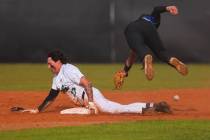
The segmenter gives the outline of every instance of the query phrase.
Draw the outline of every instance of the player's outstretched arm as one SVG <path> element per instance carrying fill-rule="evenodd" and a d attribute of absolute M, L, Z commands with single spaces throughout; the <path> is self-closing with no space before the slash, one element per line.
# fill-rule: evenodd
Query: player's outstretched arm
<path fill-rule="evenodd" d="M 51 89 L 49 93 L 49 94 L 42 103 L 43 104 L 39 105 L 40 106 L 36 109 L 32 109 L 31 108 L 30 113 L 35 114 L 40 112 L 47 108 L 55 99 L 59 93 L 59 91 L 57 90 Z"/>
<path fill-rule="evenodd" d="M 179 12 L 178 13 L 178 8 L 176 6 L 172 5 L 170 6 L 158 6 L 154 7 L 153 11 L 152 11 L 151 15 L 157 18 L 158 17 L 159 17 L 161 13 L 168 12 L 173 15 L 177 15 Z"/>

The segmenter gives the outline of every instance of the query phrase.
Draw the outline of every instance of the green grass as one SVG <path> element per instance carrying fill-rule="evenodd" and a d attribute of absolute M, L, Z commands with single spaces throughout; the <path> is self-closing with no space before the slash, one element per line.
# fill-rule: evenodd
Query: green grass
<path fill-rule="evenodd" d="M 41 129 L 34 129 L 10 131 L 4 131 L 0 132 L 0 136 L 1 140 L 46 140 L 44 139 L 51 140 L 64 140 L 68 139 L 71 140 L 102 140 L 206 140 L 210 139 L 210 121 L 138 121 L 130 123 L 112 124 L 90 125 L 83 126 L 61 127 L 57 128 Z"/>
<path fill-rule="evenodd" d="M 48 71 L 47 66 L 48 65 L 40 64 L 0 64 L 0 74 L 1 72 L 0 81 L 0 90 L 45 90 L 50 87 L 51 81 L 51 73 Z"/>
<path fill-rule="evenodd" d="M 164 89 L 187 88 L 208 88 L 210 85 L 210 78 L 208 75 L 210 72 L 210 68 L 208 64 L 194 64 L 188 65 L 190 72 L 188 76 L 184 77 L 177 73 L 176 70 L 165 64 L 155 64 L 155 78 L 151 81 L 147 81 L 144 74 L 139 65 L 134 65 L 129 74 L 129 76 L 125 81 L 122 91 L 133 90 L 147 90 Z M 51 86 L 51 80 L 52 76 L 51 72 L 47 68 L 47 64 L 0 64 L 0 90 L 48 90 Z M 123 64 L 80 64 L 76 66 L 78 66 L 83 74 L 85 74 L 92 82 L 95 87 L 101 90 L 113 90 L 113 74 L 118 70 L 122 68 Z"/>

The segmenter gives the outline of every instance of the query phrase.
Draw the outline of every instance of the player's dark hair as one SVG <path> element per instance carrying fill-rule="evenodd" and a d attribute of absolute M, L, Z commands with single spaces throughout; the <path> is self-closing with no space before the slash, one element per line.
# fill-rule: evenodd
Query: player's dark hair
<path fill-rule="evenodd" d="M 65 57 L 63 53 L 59 50 L 54 50 L 48 53 L 48 57 L 51 57 L 53 61 L 58 62 L 56 61 L 60 60 L 62 64 L 66 64 L 68 61 L 67 57 Z"/>

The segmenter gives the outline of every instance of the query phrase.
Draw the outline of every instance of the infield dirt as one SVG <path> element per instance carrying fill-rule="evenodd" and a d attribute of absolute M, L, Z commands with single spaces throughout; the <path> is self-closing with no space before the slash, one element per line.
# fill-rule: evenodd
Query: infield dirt
<path fill-rule="evenodd" d="M 47 96 L 48 92 L 12 91 L 0 91 L 0 130 L 12 130 L 30 128 L 42 128 L 60 126 L 84 125 L 89 124 L 111 123 L 116 122 L 124 122 L 142 120 L 176 120 L 181 119 L 188 120 L 186 119 L 195 120 L 201 119 L 204 120 L 210 120 L 210 108 L 209 104 L 210 100 L 210 89 L 175 89 L 171 90 L 166 90 L 147 91 L 129 92 L 123 92 L 121 93 L 113 91 L 114 92 L 109 92 L 105 91 L 104 94 L 108 99 L 121 103 L 125 104 L 133 102 L 156 102 L 164 100 L 168 102 L 171 106 L 173 110 L 173 114 L 168 115 L 164 114 L 149 115 L 129 114 L 123 114 L 113 115 L 109 114 L 89 115 L 60 115 L 59 112 L 64 109 L 74 107 L 74 106 L 68 97 L 64 94 L 60 94 L 55 101 L 45 112 L 37 114 L 22 113 L 18 113 L 10 112 L 10 108 L 14 106 L 19 106 L 27 108 L 34 108 L 38 106 L 44 99 Z M 174 95 L 179 95 L 180 99 L 179 101 L 174 101 L 173 98 Z"/>

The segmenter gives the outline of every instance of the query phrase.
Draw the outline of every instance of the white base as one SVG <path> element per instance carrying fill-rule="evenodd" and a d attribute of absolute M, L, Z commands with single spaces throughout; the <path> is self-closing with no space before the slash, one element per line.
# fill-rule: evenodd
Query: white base
<path fill-rule="evenodd" d="M 73 114 L 86 115 L 90 114 L 90 110 L 84 107 L 77 107 L 73 108 L 67 109 L 60 111 L 60 114 Z"/>

